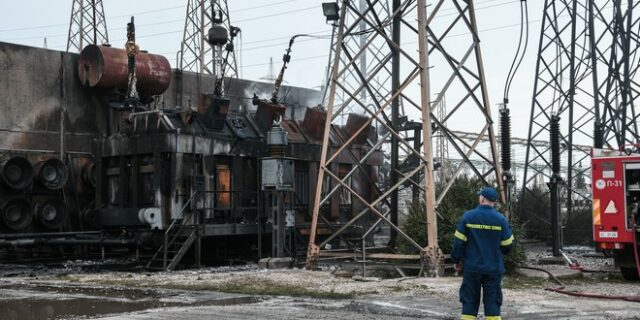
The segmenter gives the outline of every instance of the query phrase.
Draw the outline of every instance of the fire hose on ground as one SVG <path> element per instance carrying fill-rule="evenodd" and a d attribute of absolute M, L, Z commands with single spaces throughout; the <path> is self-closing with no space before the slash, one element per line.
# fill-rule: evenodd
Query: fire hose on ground
<path fill-rule="evenodd" d="M 548 274 L 551 279 L 560 286 L 555 288 L 547 287 L 545 290 L 563 294 L 572 296 L 581 297 L 594 298 L 598 299 L 619 300 L 634 302 L 640 302 L 640 296 L 626 296 L 604 295 L 600 294 L 576 292 L 565 290 L 566 286 L 553 274 L 547 270 L 542 268 L 521 266 L 520 268 L 538 271 Z M 638 250 L 636 233 L 634 228 L 633 237 L 633 246 L 636 269 L 639 277 L 640 277 L 640 259 Z M 577 263 L 572 262 L 563 252 L 563 256 L 569 261 L 569 266 L 571 269 L 578 270 L 585 273 L 605 272 L 598 270 L 591 270 L 585 269 Z M 631 215 L 631 224 L 635 229 L 636 224 L 634 215 Z"/>
<path fill-rule="evenodd" d="M 542 268 L 532 267 L 525 267 L 523 266 L 519 268 L 539 271 L 548 274 L 551 279 L 559 285 L 555 288 L 549 287 L 544 289 L 546 290 L 572 296 L 581 297 L 594 298 L 598 299 L 619 300 L 634 302 L 640 302 L 640 296 L 624 296 L 606 295 L 590 293 L 586 293 L 576 292 L 565 290 L 566 285 L 560 281 L 557 277 L 547 270 Z"/>

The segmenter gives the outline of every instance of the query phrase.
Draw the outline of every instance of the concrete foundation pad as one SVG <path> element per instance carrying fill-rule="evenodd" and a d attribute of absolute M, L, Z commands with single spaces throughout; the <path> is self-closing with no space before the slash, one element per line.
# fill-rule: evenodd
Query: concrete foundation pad
<path fill-rule="evenodd" d="M 262 258 L 258 263 L 258 264 L 260 268 L 269 269 L 285 269 L 292 268 L 294 264 L 294 260 L 291 258 Z"/>
<path fill-rule="evenodd" d="M 566 265 L 567 263 L 565 259 L 561 257 L 555 257 L 551 256 L 549 257 L 545 257 L 541 258 L 538 260 L 538 264 L 543 265 Z"/>
<path fill-rule="evenodd" d="M 332 274 L 336 277 L 341 278 L 351 278 L 353 275 L 353 273 L 349 271 L 343 270 L 339 270 L 335 272 Z"/>
<path fill-rule="evenodd" d="M 382 279 L 378 277 L 366 277 L 358 276 L 354 276 L 353 275 L 352 280 L 366 282 L 370 282 L 381 281 Z"/>

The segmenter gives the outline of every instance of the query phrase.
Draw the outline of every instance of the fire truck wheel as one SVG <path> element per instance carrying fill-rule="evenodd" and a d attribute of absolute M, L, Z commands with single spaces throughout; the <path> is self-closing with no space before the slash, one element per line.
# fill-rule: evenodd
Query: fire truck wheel
<path fill-rule="evenodd" d="M 620 269 L 622 275 L 625 280 L 630 281 L 635 281 L 639 280 L 639 277 L 636 268 L 622 267 Z"/>

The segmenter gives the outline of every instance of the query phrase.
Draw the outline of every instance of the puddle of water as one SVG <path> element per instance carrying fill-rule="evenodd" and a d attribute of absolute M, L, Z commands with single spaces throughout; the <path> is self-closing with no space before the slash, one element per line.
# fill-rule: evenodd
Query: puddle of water
<path fill-rule="evenodd" d="M 92 287 L 76 285 L 56 285 L 34 284 L 28 284 L 23 283 L 19 284 L 12 284 L 0 285 L 0 288 L 19 290 L 32 290 L 42 292 L 64 294 L 82 295 L 102 297 L 117 298 L 130 299 L 134 300 L 166 297 L 172 295 L 164 293 L 162 295 L 157 291 L 150 289 L 135 289 L 119 287 Z"/>
<path fill-rule="evenodd" d="M 222 295 L 214 293 L 177 292 L 161 290 L 108 287 L 93 287 L 69 285 L 20 284 L 10 284 L 0 285 L 0 320 L 28 320 L 63 319 L 70 317 L 89 317 L 110 314 L 117 314 L 156 308 L 179 306 L 228 305 L 248 304 L 257 302 L 256 298 L 250 296 L 234 295 Z"/>
<path fill-rule="evenodd" d="M 72 299 L 52 300 L 46 299 L 31 299 L 9 300 L 0 301 L 0 320 L 36 320 L 61 319 L 71 316 L 92 316 L 106 314 L 121 313 L 165 306 L 166 304 L 154 301 L 136 301 L 128 302 L 99 299 L 79 298 Z"/>

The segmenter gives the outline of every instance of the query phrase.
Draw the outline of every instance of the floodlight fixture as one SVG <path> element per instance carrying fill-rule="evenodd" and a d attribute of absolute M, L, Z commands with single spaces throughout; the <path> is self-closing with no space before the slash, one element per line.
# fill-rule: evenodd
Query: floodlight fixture
<path fill-rule="evenodd" d="M 339 18 L 339 8 L 337 2 L 325 2 L 327 3 L 322 3 L 322 7 L 324 16 L 326 17 L 327 21 L 337 21 Z"/>

